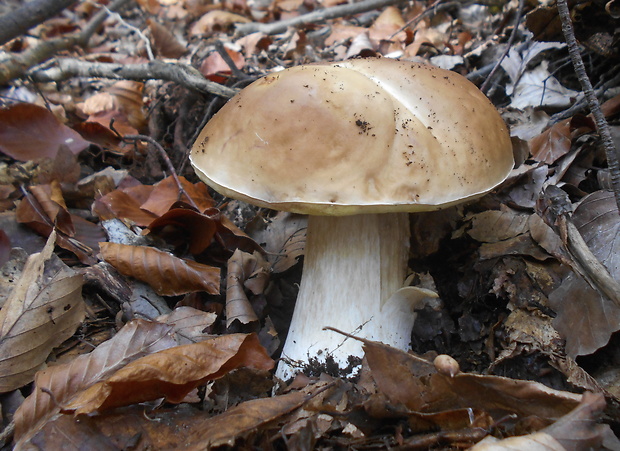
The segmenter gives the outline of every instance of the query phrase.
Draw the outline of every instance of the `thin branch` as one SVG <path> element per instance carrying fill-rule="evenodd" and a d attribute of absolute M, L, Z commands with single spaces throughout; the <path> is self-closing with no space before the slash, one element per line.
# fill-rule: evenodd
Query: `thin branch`
<path fill-rule="evenodd" d="M 504 59 L 508 54 L 516 38 L 518 28 L 522 18 L 525 0 L 519 0 L 517 12 L 515 19 L 514 27 L 511 33 L 505 48 L 502 54 L 480 88 L 483 93 L 487 94 L 488 88 L 501 64 Z"/>
<path fill-rule="evenodd" d="M 206 79 L 192 66 L 180 63 L 165 63 L 161 61 L 154 61 L 142 64 L 95 63 L 81 61 L 76 59 L 66 58 L 56 60 L 56 67 L 48 69 L 32 71 L 29 75 L 34 82 L 58 82 L 75 76 L 82 77 L 96 77 L 123 80 L 140 80 L 157 79 L 175 82 L 192 90 L 208 94 L 212 94 L 226 98 L 234 97 L 238 90 L 224 86 Z"/>
<path fill-rule="evenodd" d="M 619 213 L 620 211 L 620 165 L 618 159 L 618 153 L 613 141 L 609 126 L 601 109 L 599 101 L 594 92 L 593 87 L 586 72 L 584 63 L 581 57 L 570 15 L 567 0 L 558 0 L 557 4 L 559 16 L 561 20 L 563 33 L 567 42 L 569 54 L 573 63 L 574 68 L 589 106 L 591 113 L 594 118 L 596 129 L 601 139 L 606 155 L 611 177 L 611 183 Z"/>
<path fill-rule="evenodd" d="M 157 141 L 150 137 L 145 135 L 125 135 L 123 139 L 136 141 L 138 140 L 145 141 L 153 146 L 157 151 L 164 161 L 179 190 L 179 197 L 183 195 L 187 198 L 190 205 L 198 211 L 202 213 L 197 205 L 191 196 L 189 196 L 183 187 L 171 161 L 167 154 L 163 148 Z"/>
<path fill-rule="evenodd" d="M 107 9 L 103 9 L 98 12 L 81 32 L 70 35 L 66 37 L 44 41 L 32 48 L 18 55 L 12 55 L 4 64 L 0 65 L 0 85 L 5 84 L 14 79 L 24 77 L 31 68 L 45 61 L 54 55 L 62 51 L 71 49 L 76 46 L 85 47 L 92 36 L 105 20 L 108 16 L 108 10 L 113 11 L 118 10 L 125 6 L 131 0 L 115 0 Z"/>
<path fill-rule="evenodd" d="M 30 29 L 36 26 L 50 18 L 55 16 L 68 7 L 77 2 L 77 0 L 33 0 L 8 13 L 0 16 L 0 46 L 15 38 L 26 33 Z"/>
<path fill-rule="evenodd" d="M 330 19 L 348 16 L 396 4 L 405 3 L 407 0 L 364 0 L 357 3 L 347 4 L 323 9 L 282 21 L 264 24 L 262 23 L 249 23 L 237 25 L 236 34 L 242 36 L 256 32 L 262 32 L 268 35 L 278 34 L 284 32 L 290 27 L 296 27 L 319 22 Z"/>

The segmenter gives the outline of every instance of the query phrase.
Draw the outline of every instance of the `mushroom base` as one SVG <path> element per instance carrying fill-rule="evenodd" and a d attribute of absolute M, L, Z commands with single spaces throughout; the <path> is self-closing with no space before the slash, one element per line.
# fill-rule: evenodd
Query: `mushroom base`
<path fill-rule="evenodd" d="M 324 329 L 327 325 L 359 337 L 382 342 L 401 349 L 408 349 L 414 320 L 413 301 L 406 296 L 391 296 L 402 287 L 406 275 L 410 235 L 408 213 L 390 213 L 335 217 L 311 216 L 308 223 L 306 249 L 302 279 L 293 317 L 276 375 L 285 380 L 304 367 L 310 359 L 324 362 L 329 355 L 341 368 L 347 368 L 349 356 L 363 357 L 361 342 Z"/>

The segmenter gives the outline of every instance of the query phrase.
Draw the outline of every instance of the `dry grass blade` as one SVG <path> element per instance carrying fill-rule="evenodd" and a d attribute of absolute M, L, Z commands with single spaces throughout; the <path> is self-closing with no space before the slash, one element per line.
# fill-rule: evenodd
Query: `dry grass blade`
<path fill-rule="evenodd" d="M 178 295 L 201 291 L 205 291 L 211 294 L 219 294 L 220 270 L 217 268 L 178 258 L 168 253 L 149 247 L 124 245 L 116 243 L 100 243 L 101 253 L 104 259 L 124 275 L 130 276 L 147 283 L 160 295 Z"/>
<path fill-rule="evenodd" d="M 0 392 L 8 392 L 31 382 L 36 372 L 44 363 L 52 349 L 71 336 L 84 319 L 84 304 L 81 296 L 82 276 L 67 267 L 53 252 L 56 234 L 52 232 L 42 252 L 30 256 L 19 279 L 0 313 L 0 388 Z"/>

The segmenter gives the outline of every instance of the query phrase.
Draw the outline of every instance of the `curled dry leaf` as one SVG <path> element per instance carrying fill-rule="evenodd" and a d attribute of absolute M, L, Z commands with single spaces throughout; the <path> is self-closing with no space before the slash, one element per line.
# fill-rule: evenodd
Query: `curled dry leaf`
<path fill-rule="evenodd" d="M 151 222 L 148 226 L 151 232 L 160 236 L 168 242 L 176 246 L 180 243 L 187 243 L 189 252 L 194 255 L 200 254 L 210 246 L 217 231 L 217 220 L 212 216 L 208 214 L 203 214 L 190 209 L 180 208 L 173 208 L 158 218 Z"/>
<path fill-rule="evenodd" d="M 612 334 L 620 329 L 620 308 L 604 297 L 579 276 L 573 273 L 566 278 L 560 287 L 550 294 L 549 299 L 551 305 L 558 315 L 552 323 L 565 339 L 567 354 L 572 357 L 589 354 L 606 345 Z M 585 197 L 573 213 L 573 221 L 593 254 L 607 269 L 614 279 L 620 280 L 620 222 L 613 194 L 608 191 L 597 191 Z"/>
<path fill-rule="evenodd" d="M 0 151 L 19 161 L 37 160 L 43 158 L 54 158 L 62 146 L 66 147 L 76 155 L 90 145 L 76 132 L 59 121 L 51 112 L 44 108 L 33 104 L 20 103 L 8 108 L 0 109 Z"/>
<path fill-rule="evenodd" d="M 217 314 L 212 312 L 207 312 L 186 306 L 176 308 L 170 313 L 158 317 L 156 321 L 172 325 L 177 336 L 177 340 L 179 344 L 188 344 L 193 343 L 214 337 L 204 332 L 217 320 Z"/>
<path fill-rule="evenodd" d="M 176 341 L 170 325 L 142 320 L 135 320 L 126 324 L 114 337 L 100 345 L 89 354 L 81 355 L 69 363 L 55 366 L 38 372 L 35 378 L 35 389 L 15 413 L 15 439 L 22 444 L 55 415 L 61 411 L 59 407 L 99 380 L 105 379 L 128 363 L 145 355 L 176 346 Z M 50 397 L 49 392 L 53 394 L 55 398 Z"/>
<path fill-rule="evenodd" d="M 143 83 L 127 80 L 122 80 L 115 83 L 102 91 L 90 97 L 83 103 L 78 105 L 82 110 L 84 114 L 91 116 L 90 120 L 97 122 L 94 118 L 107 118 L 101 123 L 106 127 L 109 123 L 109 119 L 114 118 L 122 122 L 126 120 L 132 127 L 138 130 L 142 129 L 146 124 L 146 119 L 142 95 Z"/>
<path fill-rule="evenodd" d="M 141 206 L 142 209 L 149 211 L 158 216 L 160 216 L 167 212 L 178 201 L 188 203 L 188 199 L 185 195 L 181 196 L 176 182 L 172 176 L 170 176 L 159 182 L 154 186 L 147 200 Z M 183 177 L 178 178 L 185 192 L 197 205 L 201 213 L 214 206 L 215 202 L 209 194 L 207 186 L 201 182 L 193 184 L 188 181 Z"/>
<path fill-rule="evenodd" d="M 104 381 L 97 383 L 78 395 L 73 401 L 64 407 L 66 411 L 73 411 L 77 414 L 86 414 L 126 405 L 158 399 L 163 397 L 169 402 L 180 403 L 190 391 L 210 380 L 218 379 L 233 370 L 242 367 L 248 367 L 256 369 L 269 370 L 274 366 L 274 362 L 260 344 L 255 334 L 232 334 L 217 337 L 203 342 L 179 346 L 155 353 L 131 362 Z"/>
<path fill-rule="evenodd" d="M 52 349 L 71 337 L 84 318 L 84 304 L 81 296 L 82 276 L 69 268 L 54 254 L 55 233 L 52 233 L 41 253 L 30 255 L 20 277 L 0 313 L 0 388 L 0 392 L 6 392 L 23 386 L 32 380 L 37 370 L 43 366 Z"/>
<path fill-rule="evenodd" d="M 254 294 L 261 294 L 263 291 L 269 279 L 269 265 L 257 251 L 253 254 L 249 254 L 237 249 L 228 262 L 226 297 L 226 309 L 227 327 L 230 327 L 234 320 L 238 320 L 243 324 L 247 324 L 258 320 L 245 292 L 245 288 L 249 290 Z"/>
<path fill-rule="evenodd" d="M 101 253 L 104 259 L 124 275 L 130 276 L 147 283 L 159 294 L 165 296 L 178 295 L 201 291 L 205 291 L 211 294 L 218 294 L 220 283 L 220 270 L 217 268 L 176 257 L 168 253 L 152 248 L 144 246 L 133 246 L 114 243 L 100 243 Z"/>
<path fill-rule="evenodd" d="M 187 51 L 186 47 L 179 42 L 171 31 L 163 25 L 149 18 L 146 21 L 152 36 L 157 54 L 166 58 L 171 58 L 175 59 L 180 57 Z"/>

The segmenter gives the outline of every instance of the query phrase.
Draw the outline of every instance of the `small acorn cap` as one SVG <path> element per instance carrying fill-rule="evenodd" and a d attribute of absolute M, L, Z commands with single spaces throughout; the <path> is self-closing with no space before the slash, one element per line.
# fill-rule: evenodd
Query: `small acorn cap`
<path fill-rule="evenodd" d="M 378 59 L 358 59 L 337 63 L 300 66 L 273 73 L 254 82 L 227 103 L 204 127 L 192 149 L 191 161 L 199 177 L 221 194 L 260 206 L 306 214 L 333 215 L 434 210 L 481 196 L 502 182 L 513 167 L 512 148 L 507 128 L 494 106 L 474 85 L 458 74 L 428 65 L 382 58 Z"/>

